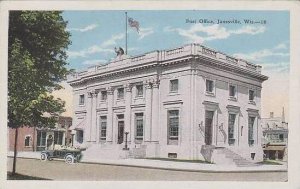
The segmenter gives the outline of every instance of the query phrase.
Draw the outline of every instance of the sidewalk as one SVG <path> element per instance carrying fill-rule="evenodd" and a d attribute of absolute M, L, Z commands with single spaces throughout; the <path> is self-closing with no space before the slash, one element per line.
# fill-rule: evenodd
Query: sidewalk
<path fill-rule="evenodd" d="M 138 159 L 120 159 L 116 160 L 108 159 L 101 159 L 83 158 L 81 162 L 82 163 L 98 164 L 109 165 L 124 166 L 139 167 L 157 169 L 173 170 L 184 171 L 209 172 L 287 172 L 287 163 L 283 161 L 283 165 L 261 165 L 250 167 L 237 167 L 233 165 L 227 166 L 229 165 L 218 165 L 214 164 L 196 163 L 184 162 L 166 161 L 160 160 Z M 22 158 L 40 159 L 40 152 L 18 152 L 17 157 Z M 13 152 L 8 152 L 8 157 L 13 157 Z"/>

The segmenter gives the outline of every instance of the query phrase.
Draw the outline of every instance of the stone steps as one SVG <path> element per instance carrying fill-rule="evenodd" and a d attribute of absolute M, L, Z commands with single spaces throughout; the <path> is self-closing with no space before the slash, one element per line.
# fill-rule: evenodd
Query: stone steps
<path fill-rule="evenodd" d="M 228 158 L 232 159 L 235 164 L 239 167 L 256 166 L 258 166 L 258 164 L 256 164 L 246 159 L 232 151 L 226 148 L 224 148 L 223 150 L 223 154 L 224 153 L 226 158 Z"/>

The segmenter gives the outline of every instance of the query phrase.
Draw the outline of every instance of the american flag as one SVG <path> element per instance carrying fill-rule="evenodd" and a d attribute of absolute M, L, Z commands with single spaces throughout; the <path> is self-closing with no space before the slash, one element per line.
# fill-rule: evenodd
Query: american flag
<path fill-rule="evenodd" d="M 128 20 L 128 22 L 129 26 L 136 29 L 139 34 L 140 29 L 139 31 L 139 22 L 135 20 L 134 19 L 129 17 Z"/>

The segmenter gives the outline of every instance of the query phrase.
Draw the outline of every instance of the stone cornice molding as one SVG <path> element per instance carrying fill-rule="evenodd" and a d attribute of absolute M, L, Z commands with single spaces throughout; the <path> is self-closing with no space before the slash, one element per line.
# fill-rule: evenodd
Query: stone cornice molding
<path fill-rule="evenodd" d="M 261 74 L 261 66 L 253 64 L 244 60 L 238 59 L 212 49 L 203 46 L 199 44 L 191 44 L 180 47 L 172 49 L 159 51 L 155 51 L 141 55 L 136 57 L 132 57 L 123 62 L 112 62 L 105 66 L 98 67 L 96 66 L 82 72 L 76 73 L 69 77 L 68 82 L 71 86 L 76 86 L 85 85 L 90 82 L 94 82 L 105 79 L 105 80 L 117 77 L 135 72 L 139 70 L 152 69 L 154 68 L 157 69 L 171 65 L 180 64 L 191 64 L 193 68 L 196 64 L 200 64 L 229 71 L 242 76 L 247 77 L 258 80 L 262 82 L 268 79 L 268 77 Z"/>

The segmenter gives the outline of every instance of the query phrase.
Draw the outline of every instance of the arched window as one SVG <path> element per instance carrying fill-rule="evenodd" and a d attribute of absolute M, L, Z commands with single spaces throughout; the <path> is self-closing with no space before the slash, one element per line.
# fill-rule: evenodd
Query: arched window
<path fill-rule="evenodd" d="M 25 136 L 25 147 L 30 147 L 30 142 L 31 136 Z"/>

